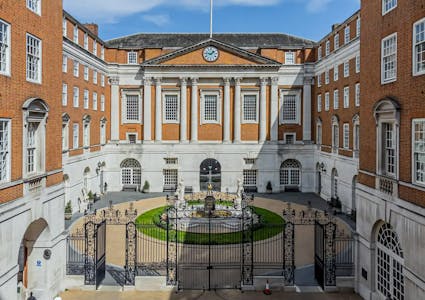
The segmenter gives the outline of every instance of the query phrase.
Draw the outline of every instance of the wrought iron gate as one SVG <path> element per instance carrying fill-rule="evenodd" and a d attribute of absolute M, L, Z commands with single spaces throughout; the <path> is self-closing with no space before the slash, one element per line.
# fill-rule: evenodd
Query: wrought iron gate
<path fill-rule="evenodd" d="M 229 223 L 208 217 L 205 221 L 191 219 L 189 224 L 187 219 L 179 218 L 175 207 L 170 207 L 167 212 L 167 284 L 176 285 L 180 288 L 201 290 L 241 288 L 241 285 L 253 285 L 253 242 L 252 213 L 251 208 L 246 207 L 238 220 L 229 227 Z"/>
<path fill-rule="evenodd" d="M 316 220 L 315 223 L 315 255 L 314 259 L 315 263 L 315 277 L 319 284 L 323 289 L 327 286 L 336 286 L 336 258 L 335 243 L 336 225 L 334 222 L 330 222 L 323 224 Z"/>
<path fill-rule="evenodd" d="M 91 220 L 85 224 L 85 285 L 95 285 L 97 289 L 98 287 L 105 277 L 106 265 L 106 258 L 105 254 L 106 246 L 106 222 L 105 220 L 97 224 Z"/>

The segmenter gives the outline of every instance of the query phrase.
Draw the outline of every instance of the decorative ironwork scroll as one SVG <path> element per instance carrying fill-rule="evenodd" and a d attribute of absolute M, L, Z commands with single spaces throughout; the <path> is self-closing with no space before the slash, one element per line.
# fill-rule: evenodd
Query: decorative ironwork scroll
<path fill-rule="evenodd" d="M 250 206 L 245 205 L 242 210 L 242 284 L 246 286 L 247 285 L 254 285 L 253 279 L 254 281 L 253 273 L 254 269 L 253 250 L 253 239 L 254 241 L 253 232 L 254 228 L 253 223 L 253 211 Z"/>
<path fill-rule="evenodd" d="M 90 221 L 85 224 L 85 272 L 84 270 L 85 276 L 85 285 L 96 285 L 96 236 L 97 226 L 94 222 Z"/>
<path fill-rule="evenodd" d="M 336 286 L 336 250 L 335 245 L 336 225 L 334 222 L 330 222 L 324 225 L 324 256 L 325 286 Z"/>
<path fill-rule="evenodd" d="M 167 264 L 166 262 L 167 268 L 167 285 L 177 285 L 177 253 L 178 249 L 177 238 L 178 223 L 177 210 L 172 206 L 167 209 L 167 223 L 166 221 L 167 229 Z"/>
<path fill-rule="evenodd" d="M 135 279 L 137 272 L 137 260 L 136 262 L 137 254 L 137 232 L 136 225 L 133 221 L 126 224 L 126 254 L 125 277 L 125 285 L 135 285 Z"/>

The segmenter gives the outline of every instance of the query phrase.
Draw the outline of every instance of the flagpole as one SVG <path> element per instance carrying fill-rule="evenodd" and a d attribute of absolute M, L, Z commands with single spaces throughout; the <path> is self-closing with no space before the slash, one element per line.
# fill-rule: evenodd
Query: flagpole
<path fill-rule="evenodd" d="M 213 34 L 213 0 L 210 0 L 210 38 L 212 38 Z"/>

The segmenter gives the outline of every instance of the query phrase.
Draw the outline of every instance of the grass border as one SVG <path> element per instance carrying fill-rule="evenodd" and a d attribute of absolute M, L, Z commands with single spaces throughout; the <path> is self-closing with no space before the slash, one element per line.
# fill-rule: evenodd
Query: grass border
<path fill-rule="evenodd" d="M 228 233 L 211 233 L 211 238 L 208 233 L 198 233 L 170 230 L 170 237 L 179 243 L 205 245 L 211 244 L 212 245 L 238 244 L 242 243 L 244 231 Z M 269 239 L 281 233 L 285 227 L 285 222 L 283 218 L 277 214 L 267 209 L 251 206 L 254 212 L 259 216 L 260 220 L 259 224 L 255 225 L 252 231 L 254 242 Z M 167 206 L 160 207 L 150 210 L 138 216 L 135 221 L 138 231 L 153 238 L 163 241 L 167 241 L 167 231 L 160 224 L 160 217 L 165 211 Z"/>

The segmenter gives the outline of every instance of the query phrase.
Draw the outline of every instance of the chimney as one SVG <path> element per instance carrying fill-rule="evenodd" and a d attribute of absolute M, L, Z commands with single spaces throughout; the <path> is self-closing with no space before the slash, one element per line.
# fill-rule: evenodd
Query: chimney
<path fill-rule="evenodd" d="M 332 31 L 333 31 L 341 24 L 338 23 L 336 23 L 332 25 Z"/>
<path fill-rule="evenodd" d="M 88 23 L 83 25 L 85 26 L 85 27 L 95 35 L 98 36 L 98 25 L 94 23 Z"/>

